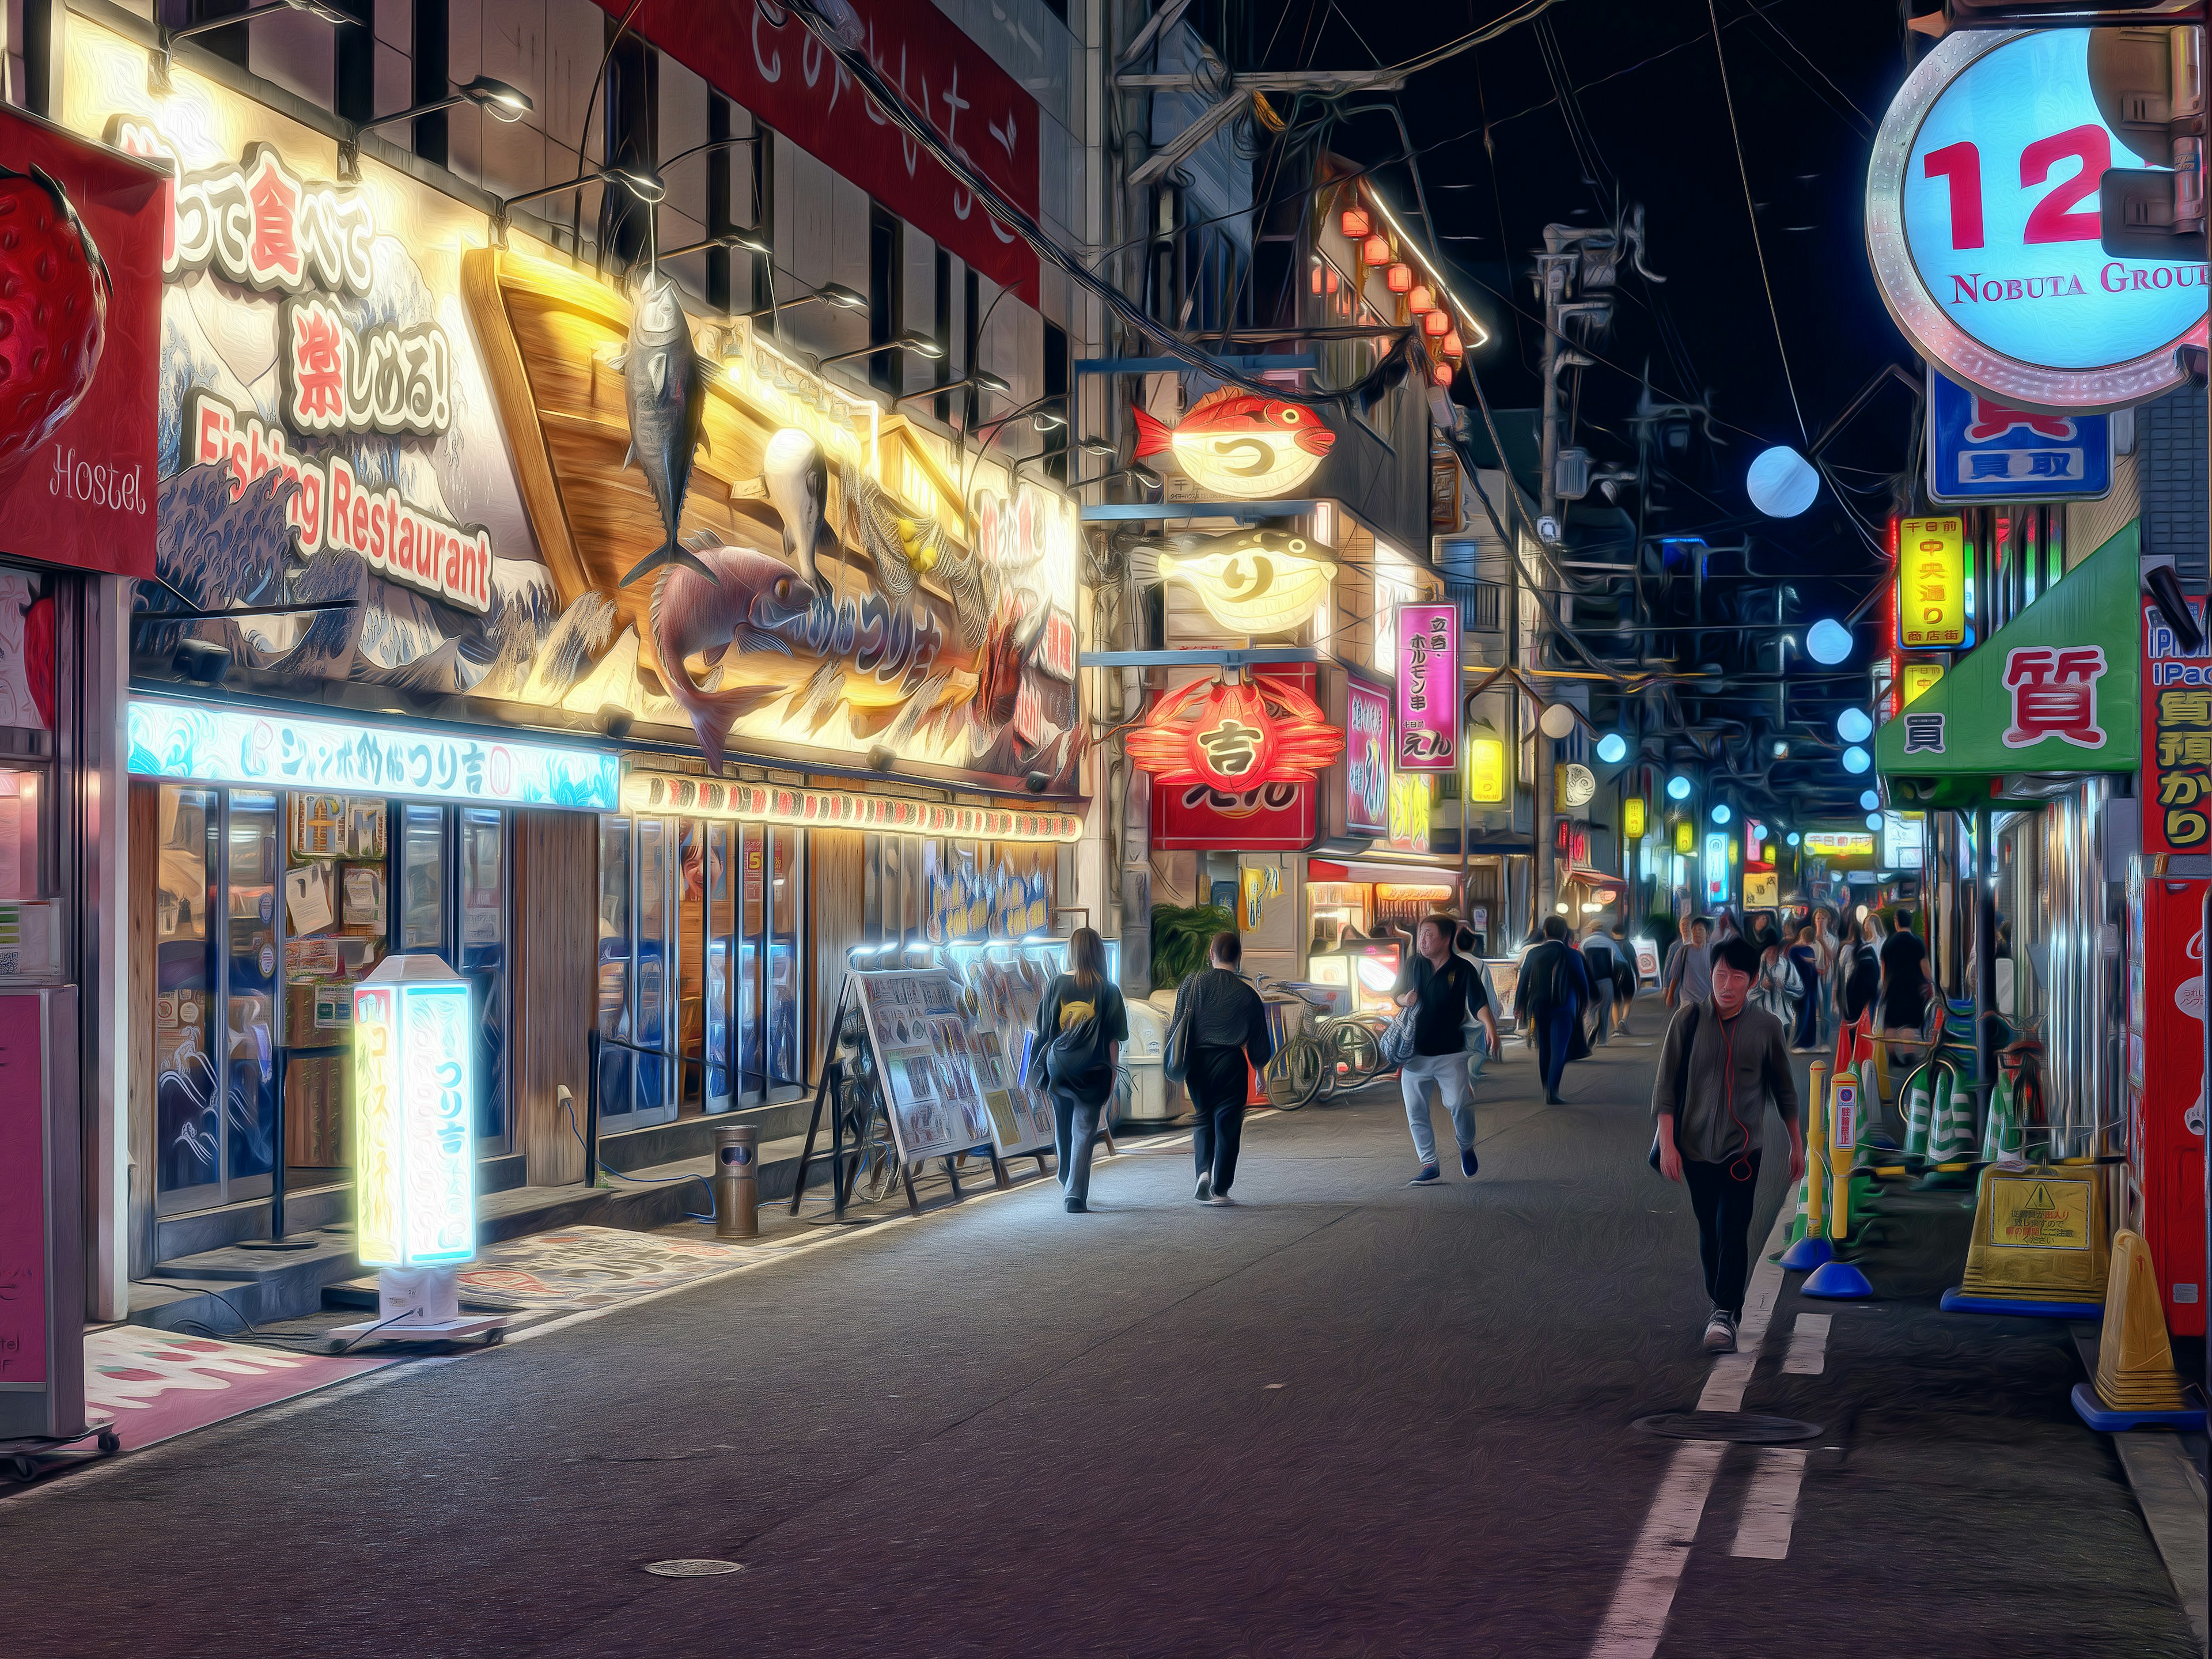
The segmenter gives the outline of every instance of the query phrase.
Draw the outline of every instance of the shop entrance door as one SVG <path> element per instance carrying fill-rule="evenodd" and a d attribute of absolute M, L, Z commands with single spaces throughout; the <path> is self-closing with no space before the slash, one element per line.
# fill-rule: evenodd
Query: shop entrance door
<path fill-rule="evenodd" d="M 507 1024 L 507 941 L 510 928 L 506 886 L 506 823 L 500 810 L 408 804 L 393 809 L 399 813 L 400 902 L 397 908 L 394 945 L 402 952 L 434 954 L 471 981 L 478 1080 L 475 1130 L 479 1156 L 496 1155 L 507 1150 L 505 1035 Z"/>
<path fill-rule="evenodd" d="M 802 1083 L 805 1057 L 799 1053 L 803 831 L 727 821 L 686 820 L 677 828 L 678 878 L 676 884 L 674 1056 L 681 1056 L 681 1110 L 714 1114 L 764 1102 Z M 614 1016 L 616 968 L 603 874 L 602 1030 Z"/>

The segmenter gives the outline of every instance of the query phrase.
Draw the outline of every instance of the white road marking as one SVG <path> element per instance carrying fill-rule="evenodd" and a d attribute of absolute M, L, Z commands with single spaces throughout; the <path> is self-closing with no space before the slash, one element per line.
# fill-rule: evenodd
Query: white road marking
<path fill-rule="evenodd" d="M 1656 1650 L 1727 1443 L 1692 1440 L 1679 1446 L 1659 1490 L 1591 1652 L 1592 1659 L 1650 1659 Z"/>
<path fill-rule="evenodd" d="M 1786 1559 L 1808 1453 L 1802 1449 L 1765 1448 L 1759 1452 L 1759 1464 L 1747 1493 L 1739 1527 L 1731 1551 L 1734 1557 L 1775 1560 Z"/>
<path fill-rule="evenodd" d="M 1825 1355 L 1833 1316 L 1826 1313 L 1804 1312 L 1798 1315 L 1781 1369 L 1785 1374 L 1821 1375 L 1825 1369 Z"/>
<path fill-rule="evenodd" d="M 1652 1659 L 1661 1640 L 1674 1595 L 1727 1443 L 1687 1440 L 1675 1451 L 1590 1651 L 1591 1659 Z M 1782 1267 L 1770 1258 L 1783 1248 L 1794 1212 L 1786 1203 L 1780 1209 L 1747 1287 L 1745 1313 L 1738 1331 L 1738 1351 L 1718 1358 L 1697 1404 L 1701 1411 L 1738 1412 L 1768 1328 L 1782 1283 Z"/>

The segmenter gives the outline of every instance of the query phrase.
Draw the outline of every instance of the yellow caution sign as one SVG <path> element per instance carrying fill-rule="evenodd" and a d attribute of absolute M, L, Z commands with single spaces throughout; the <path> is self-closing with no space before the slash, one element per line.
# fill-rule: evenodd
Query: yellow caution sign
<path fill-rule="evenodd" d="M 2020 1179 L 1999 1175 L 1989 1182 L 1987 1211 L 1990 1244 L 2008 1248 L 2046 1250 L 2089 1250 L 2091 1244 L 2088 1226 L 2093 1183 L 2081 1180 Z"/>

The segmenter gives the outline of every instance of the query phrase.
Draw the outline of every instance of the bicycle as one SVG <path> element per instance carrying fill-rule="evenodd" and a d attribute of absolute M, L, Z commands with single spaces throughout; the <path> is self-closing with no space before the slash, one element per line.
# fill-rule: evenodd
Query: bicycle
<path fill-rule="evenodd" d="M 1298 1004 L 1316 1015 L 1310 1028 L 1303 1026 L 1287 1035 L 1261 1075 L 1261 1085 L 1274 1109 L 1291 1112 L 1340 1091 L 1359 1088 L 1390 1070 L 1382 1061 L 1379 1036 L 1389 1020 L 1374 1013 L 1334 1014 L 1322 1004 L 1284 981 L 1262 975 L 1255 976 L 1265 998 L 1272 984 L 1277 1005 Z"/>

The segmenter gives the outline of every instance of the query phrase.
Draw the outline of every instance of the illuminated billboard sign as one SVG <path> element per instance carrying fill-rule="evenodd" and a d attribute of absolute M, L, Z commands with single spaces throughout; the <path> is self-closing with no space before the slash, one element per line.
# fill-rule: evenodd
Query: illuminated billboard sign
<path fill-rule="evenodd" d="M 1395 769 L 1406 772 L 1453 771 L 1458 767 L 1462 710 L 1458 688 L 1460 617 L 1456 605 L 1401 605 L 1397 619 L 1399 641 Z"/>
<path fill-rule="evenodd" d="M 2205 267 L 2203 264 L 2109 258 L 2101 249 L 2098 197 L 2100 175 L 2136 159 L 2101 117 L 2088 77 L 2092 29 L 1956 32 L 1923 58 L 1885 114 L 1869 167 L 1867 202 L 1869 255 L 1887 307 L 1914 347 L 1956 380 L 2014 409 L 2086 412 L 2132 406 L 2183 384 L 2176 348 L 2205 340 Z"/>
<path fill-rule="evenodd" d="M 472 986 L 433 955 L 391 955 L 355 988 L 353 997 L 353 1102 L 357 1253 L 363 1265 L 399 1267 L 459 1263 L 477 1255 L 471 1103 L 476 1094 Z"/>
<path fill-rule="evenodd" d="M 1875 853 L 1875 837 L 1871 830 L 1838 832 L 1807 832 L 1803 837 L 1803 848 L 1807 856 L 1832 860 L 1858 858 L 1872 859 Z"/>

